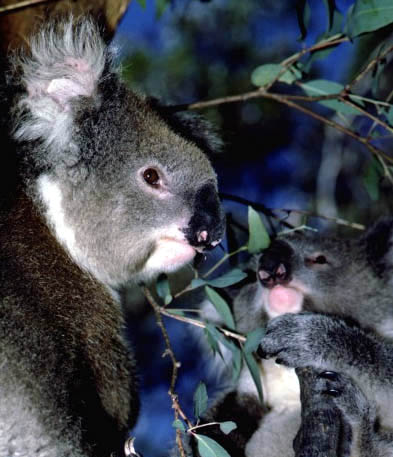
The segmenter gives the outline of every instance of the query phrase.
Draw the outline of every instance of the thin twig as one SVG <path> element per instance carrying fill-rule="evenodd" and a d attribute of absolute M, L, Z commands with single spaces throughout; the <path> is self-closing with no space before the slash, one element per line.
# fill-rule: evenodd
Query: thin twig
<path fill-rule="evenodd" d="M 341 33 L 315 44 L 296 53 L 284 60 L 280 64 L 283 68 L 270 82 L 263 87 L 264 91 L 268 91 L 281 77 L 293 64 L 300 60 L 301 57 L 308 53 L 316 52 L 316 51 L 328 48 L 339 44 L 343 42 L 349 41 L 348 37 L 344 37 Z"/>
<path fill-rule="evenodd" d="M 283 96 L 279 94 L 265 93 L 263 96 L 270 99 L 275 100 L 302 112 L 307 115 L 314 118 L 327 125 L 334 128 L 351 137 L 360 143 L 366 146 L 373 154 L 382 156 L 387 162 L 393 163 L 393 159 L 389 156 L 383 151 L 377 148 L 370 143 L 370 140 L 361 136 L 349 129 L 335 122 L 330 119 L 324 117 L 300 105 L 295 103 Z"/>
<path fill-rule="evenodd" d="M 168 393 L 172 402 L 172 407 L 175 412 L 175 421 L 180 417 L 187 422 L 188 427 L 192 427 L 192 425 L 180 406 L 175 388 L 178 374 L 178 370 L 180 365 L 176 358 L 171 345 L 169 337 L 161 316 L 161 308 L 155 301 L 150 291 L 146 286 L 142 286 L 142 291 L 153 309 L 155 314 L 157 324 L 161 330 L 165 342 L 166 348 L 164 355 L 170 357 L 172 364 L 172 373 L 170 385 Z M 181 456 L 181 457 L 185 457 L 186 455 L 181 437 L 180 430 L 176 429 L 176 440 Z"/>
<path fill-rule="evenodd" d="M 354 85 L 355 85 L 370 71 L 382 60 L 391 52 L 393 51 L 393 46 L 389 46 L 391 47 L 386 48 L 382 53 L 370 61 L 361 72 L 357 74 L 355 78 L 348 84 L 347 84 L 345 88 L 346 92 L 351 92 L 352 89 Z"/>
<path fill-rule="evenodd" d="M 57 0 L 26 0 L 20 2 L 0 7 L 0 15 L 3 14 L 8 14 L 21 9 L 34 6 L 45 3 L 48 3 L 52 1 L 59 1 Z"/>
<path fill-rule="evenodd" d="M 238 249 L 230 253 L 226 253 L 218 262 L 203 275 L 204 278 L 206 278 L 212 273 L 223 263 L 228 259 L 233 256 L 243 251 L 245 251 L 247 250 L 247 246 L 243 246 Z"/>
<path fill-rule="evenodd" d="M 381 126 L 388 131 L 392 133 L 393 133 L 393 128 L 385 122 L 370 113 L 346 97 L 342 96 L 341 94 L 338 98 L 339 101 L 351 107 L 356 110 L 363 115 L 373 121 L 377 124 Z"/>
<path fill-rule="evenodd" d="M 283 212 L 287 213 L 288 215 L 291 213 L 299 214 L 308 216 L 309 217 L 314 217 L 323 219 L 335 222 L 336 224 L 341 225 L 347 226 L 358 230 L 365 230 L 365 226 L 361 224 L 357 223 L 350 222 L 340 218 L 326 216 L 317 214 L 306 210 L 292 209 L 282 209 L 276 208 L 278 209 L 272 209 L 272 211 Z"/>
<path fill-rule="evenodd" d="M 159 306 L 160 313 L 168 317 L 196 326 L 200 328 L 206 328 L 206 324 L 204 322 L 194 319 L 179 315 L 171 313 L 164 308 Z M 220 327 L 217 329 L 226 336 L 237 340 L 241 342 L 246 342 L 246 337 L 242 335 Z"/>

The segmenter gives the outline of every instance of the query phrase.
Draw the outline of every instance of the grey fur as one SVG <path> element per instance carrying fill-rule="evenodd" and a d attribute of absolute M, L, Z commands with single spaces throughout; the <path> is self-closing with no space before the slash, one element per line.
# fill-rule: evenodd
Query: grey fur
<path fill-rule="evenodd" d="M 150 281 L 162 272 L 170 272 L 190 261 L 196 252 L 213 247 L 222 235 L 224 220 L 217 193 L 216 176 L 204 152 L 196 146 L 203 136 L 212 136 L 203 123 L 193 122 L 195 138 L 185 138 L 171 127 L 171 119 L 165 119 L 159 109 L 125 87 L 113 66 L 112 52 L 106 47 L 95 24 L 89 19 L 70 20 L 49 24 L 32 39 L 30 52 L 22 52 L 13 58 L 13 70 L 5 88 L 7 102 L 15 92 L 11 108 L 17 167 L 15 180 L 0 208 L 0 297 L 0 455 L 6 457 L 54 457 L 109 456 L 112 452 L 122 454 L 122 443 L 128 429 L 135 423 L 139 407 L 134 362 L 123 333 L 124 324 L 121 307 L 113 298 L 129 282 Z M 219 144 L 207 138 L 206 145 Z"/>
<path fill-rule="evenodd" d="M 275 364 L 273 360 L 261 360 L 265 405 L 248 417 L 253 435 L 244 446 L 237 447 L 240 438 L 223 438 L 221 443 L 229 449 L 236 449 L 235 456 L 259 457 L 294 456 L 293 441 L 301 425 L 300 404 L 297 382 L 292 369 L 310 368 L 316 374 L 307 380 L 302 377 L 303 384 L 313 382 L 306 388 L 315 394 L 313 401 L 304 404 L 303 418 L 308 417 L 308 422 L 304 422 L 297 440 L 297 456 L 345 455 L 374 456 L 379 457 L 393 455 L 393 417 L 392 413 L 393 395 L 393 313 L 392 264 L 393 220 L 381 220 L 359 239 L 345 240 L 294 235 L 274 242 L 258 259 L 257 282 L 243 287 L 234 302 L 234 311 L 238 330 L 248 332 L 267 323 L 267 332 L 261 343 L 261 354 L 265 357 L 278 358 L 280 365 Z M 330 415 L 341 423 L 342 432 L 332 455 L 327 452 L 321 434 L 319 440 L 313 440 L 310 447 L 301 448 L 300 436 L 307 436 L 307 427 L 316 426 L 315 422 Z M 227 403 L 228 394 L 218 401 L 209 420 L 222 419 L 229 420 L 233 408 L 239 418 L 238 406 L 242 396 L 254 395 L 256 405 L 258 400 L 246 370 L 235 390 L 237 400 Z M 324 378 L 325 371 L 335 371 L 337 378 L 331 381 Z M 331 397 L 325 393 L 331 388 L 339 394 Z M 333 447 L 336 436 L 332 436 L 327 439 Z M 277 301 L 277 290 L 281 293 L 282 302 Z M 275 306 L 287 303 L 280 311 Z M 264 415 L 257 425 L 259 414 Z"/>

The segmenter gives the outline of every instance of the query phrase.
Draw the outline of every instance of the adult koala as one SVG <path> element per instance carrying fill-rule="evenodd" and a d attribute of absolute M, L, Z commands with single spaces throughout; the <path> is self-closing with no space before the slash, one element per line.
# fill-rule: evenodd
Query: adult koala
<path fill-rule="evenodd" d="M 231 455 L 251 457 L 295 457 L 293 442 L 295 438 L 296 456 L 368 456 L 383 457 L 393 455 L 393 419 L 391 406 L 393 399 L 393 342 L 393 282 L 392 277 L 393 219 L 381 221 L 371 228 L 361 238 L 349 240 L 295 235 L 273 241 L 270 247 L 255 261 L 256 281 L 243 287 L 234 300 L 234 312 L 238 331 L 246 333 L 267 324 L 266 336 L 262 340 L 260 353 L 264 358 L 260 362 L 264 399 L 264 405 L 259 404 L 256 390 L 247 368 L 243 369 L 239 383 L 223 395 L 210 410 L 206 422 L 235 420 L 239 428 L 227 436 L 212 427 L 210 435 L 222 444 Z M 328 427 L 336 433 L 325 435 Z M 298 373 L 302 386 L 301 399 L 298 378 Z"/>
<path fill-rule="evenodd" d="M 112 52 L 104 45 L 97 28 L 88 18 L 73 22 L 69 20 L 47 26 L 30 41 L 30 51 L 16 56 L 1 99 L 12 104 L 13 137 L 16 143 L 15 155 L 9 154 L 17 169 L 14 186 L 2 196 L 0 220 L 1 303 L 0 312 L 0 455 L 10 457 L 108 456 L 112 453 L 122 454 L 122 442 L 128 429 L 135 422 L 138 412 L 134 362 L 123 334 L 123 319 L 120 305 L 113 298 L 126 282 L 149 281 L 162 272 L 171 272 L 192 259 L 196 252 L 216 245 L 223 233 L 223 216 L 216 189 L 216 177 L 208 160 L 196 143 L 213 148 L 215 140 L 192 120 L 183 126 L 179 117 L 171 120 L 172 128 L 149 102 L 128 90 L 114 70 Z M 195 142 L 175 132 L 180 130 L 195 134 Z"/>

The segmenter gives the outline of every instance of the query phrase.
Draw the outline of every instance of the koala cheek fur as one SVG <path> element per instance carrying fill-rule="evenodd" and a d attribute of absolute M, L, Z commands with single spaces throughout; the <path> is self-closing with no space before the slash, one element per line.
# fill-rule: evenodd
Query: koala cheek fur
<path fill-rule="evenodd" d="M 210 152 L 220 143 L 206 123 L 195 118 L 169 117 L 155 104 L 133 93 L 120 81 L 113 63 L 113 53 L 102 41 L 98 28 L 90 19 L 50 23 L 31 39 L 29 51 L 14 56 L 8 80 L 1 88 L 1 100 L 12 100 L 11 116 L 7 105 L 5 118 L 10 119 L 16 169 L 15 184 L 0 201 L 0 285 L 1 295 L 0 318 L 0 455 L 11 457 L 98 457 L 123 454 L 122 446 L 128 430 L 136 421 L 139 405 L 134 361 L 124 334 L 124 324 L 121 308 L 110 292 L 129 282 L 150 281 L 162 272 L 171 272 L 193 259 L 195 252 L 214 247 L 223 235 L 224 219 L 218 197 L 216 177 L 205 152 Z"/>

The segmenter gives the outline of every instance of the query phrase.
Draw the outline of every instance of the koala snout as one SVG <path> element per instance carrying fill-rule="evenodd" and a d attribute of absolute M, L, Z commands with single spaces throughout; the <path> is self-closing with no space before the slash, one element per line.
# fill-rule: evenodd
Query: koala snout
<path fill-rule="evenodd" d="M 278 284 L 284 284 L 289 282 L 288 268 L 286 267 L 284 263 L 280 263 L 273 268 L 269 270 L 265 269 L 258 269 L 258 276 L 263 286 L 268 288 L 272 288 Z"/>
<path fill-rule="evenodd" d="M 219 244 L 224 233 L 225 223 L 225 218 L 217 192 L 215 188 L 212 184 L 208 184 L 199 189 L 195 196 L 193 206 L 193 214 L 185 231 L 185 235 L 188 242 L 195 247 L 205 249 L 212 249 Z"/>
<path fill-rule="evenodd" d="M 274 240 L 268 249 L 263 252 L 259 260 L 257 275 L 262 285 L 267 288 L 272 288 L 276 285 L 281 284 L 288 284 L 291 279 L 291 260 L 293 252 L 288 244 L 281 240 Z"/>

